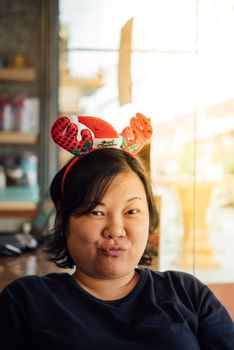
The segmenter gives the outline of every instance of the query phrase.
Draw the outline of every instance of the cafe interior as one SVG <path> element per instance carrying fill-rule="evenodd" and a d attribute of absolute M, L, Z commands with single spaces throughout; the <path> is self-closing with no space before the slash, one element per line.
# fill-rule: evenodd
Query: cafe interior
<path fill-rule="evenodd" d="M 234 320 L 234 97 L 233 83 L 234 79 L 234 8 L 232 0 L 74 0 L 23 0 L 1 0 L 0 13 L 0 252 L 0 290 L 17 277 L 33 274 L 41 275 L 62 270 L 47 260 L 43 247 L 47 240 L 54 221 L 54 209 L 50 199 L 49 190 L 50 183 L 55 174 L 72 156 L 64 150 L 59 150 L 50 138 L 50 130 L 53 123 L 59 116 L 96 116 L 110 122 L 120 133 L 133 115 L 139 112 L 150 118 L 153 129 L 152 137 L 139 154 L 145 163 L 153 186 L 155 200 L 160 216 L 160 227 L 150 235 L 147 245 L 153 257 L 151 268 L 157 270 L 179 270 L 193 274 L 210 287 L 225 306 Z"/>

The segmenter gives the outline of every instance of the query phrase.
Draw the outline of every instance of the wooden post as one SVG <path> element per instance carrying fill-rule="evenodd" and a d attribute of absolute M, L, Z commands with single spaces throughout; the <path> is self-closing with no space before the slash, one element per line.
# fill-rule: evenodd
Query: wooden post
<path fill-rule="evenodd" d="M 118 78 L 119 101 L 120 106 L 127 104 L 132 102 L 132 92 L 131 69 L 131 62 L 132 40 L 132 36 L 133 18 L 131 18 L 123 27 L 121 31 L 121 36 L 119 52 Z"/>

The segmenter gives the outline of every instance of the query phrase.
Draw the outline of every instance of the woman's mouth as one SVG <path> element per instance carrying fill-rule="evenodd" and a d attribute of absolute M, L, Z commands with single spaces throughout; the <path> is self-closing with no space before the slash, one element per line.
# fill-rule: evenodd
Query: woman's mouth
<path fill-rule="evenodd" d="M 124 255 L 126 253 L 127 249 L 119 247 L 108 247 L 110 248 L 99 249 L 100 253 L 106 256 L 118 257 Z"/>

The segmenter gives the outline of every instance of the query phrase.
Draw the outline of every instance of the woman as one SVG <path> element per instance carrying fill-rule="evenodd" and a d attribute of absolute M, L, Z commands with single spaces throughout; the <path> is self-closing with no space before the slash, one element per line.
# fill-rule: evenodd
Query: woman
<path fill-rule="evenodd" d="M 29 276 L 21 278 L 6 287 L 1 296 L 0 317 L 0 333 L 4 350 L 17 349 L 89 349 L 138 350 L 157 349 L 164 350 L 203 349 L 232 350 L 234 343 L 234 334 L 233 323 L 226 310 L 206 286 L 189 274 L 171 271 L 157 272 L 141 266 L 150 263 L 150 258 L 145 249 L 148 237 L 158 225 L 158 217 L 150 184 L 141 162 L 129 152 L 111 147 L 91 151 L 84 155 L 72 159 L 55 177 L 51 185 L 51 195 L 57 214 L 49 249 L 51 261 L 62 267 L 75 267 L 74 274 L 54 273 L 43 276 Z"/>

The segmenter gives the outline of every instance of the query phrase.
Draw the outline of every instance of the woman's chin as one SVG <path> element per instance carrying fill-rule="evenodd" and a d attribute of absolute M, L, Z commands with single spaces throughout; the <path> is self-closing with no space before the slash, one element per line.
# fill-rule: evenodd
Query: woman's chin
<path fill-rule="evenodd" d="M 106 278 L 115 278 L 123 276 L 128 274 L 133 270 L 130 266 L 126 264 L 122 264 L 121 262 L 109 262 L 104 265 L 106 266 L 99 266 L 97 273 L 99 274 L 99 277 Z"/>

